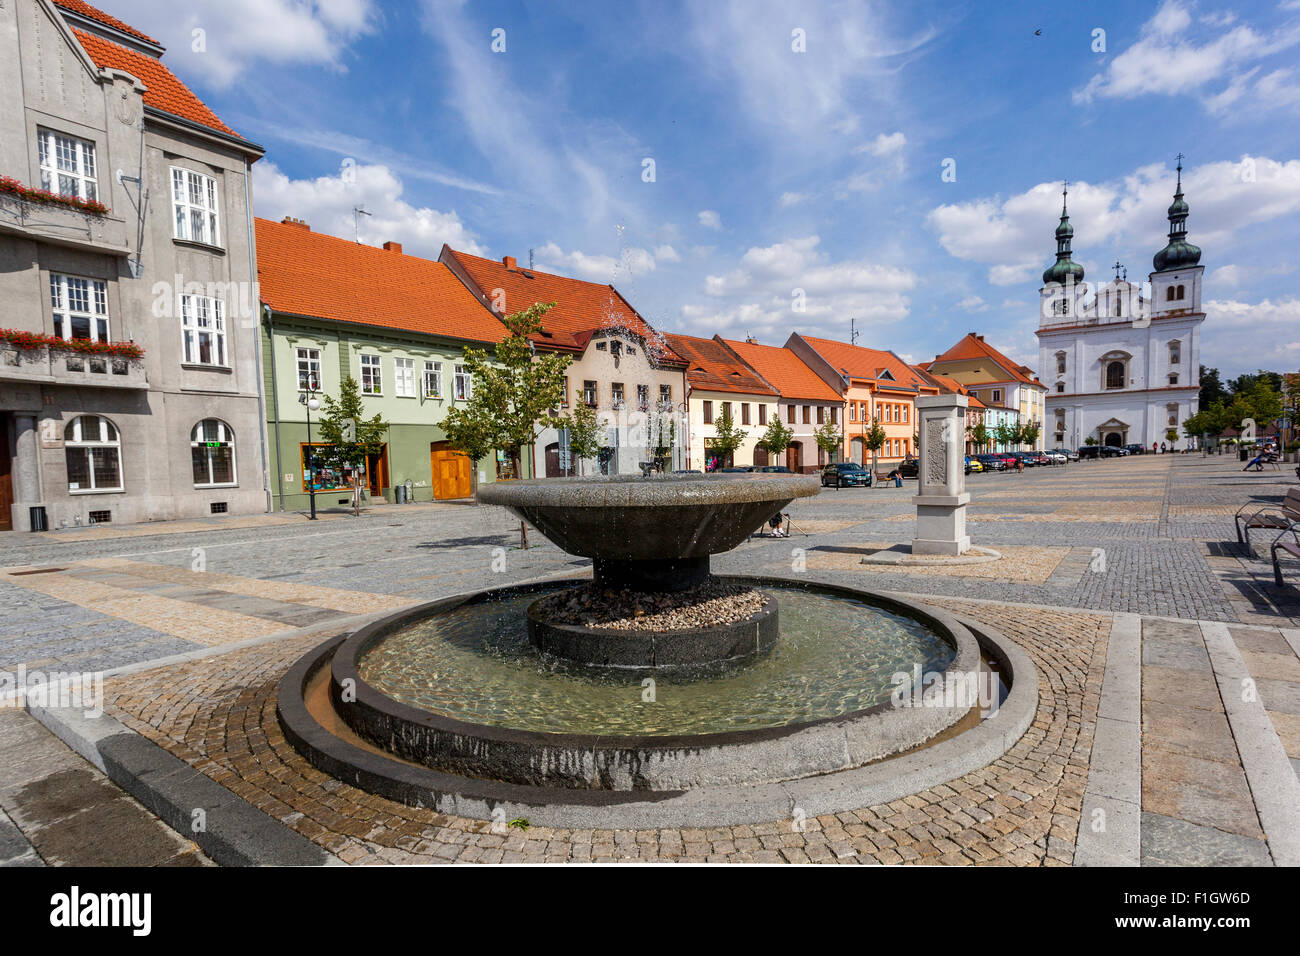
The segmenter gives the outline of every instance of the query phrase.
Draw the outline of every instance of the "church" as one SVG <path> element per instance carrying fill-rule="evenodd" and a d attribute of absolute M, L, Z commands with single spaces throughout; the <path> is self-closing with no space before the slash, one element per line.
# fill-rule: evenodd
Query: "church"
<path fill-rule="evenodd" d="M 1162 444 L 1173 450 L 1189 447 L 1180 425 L 1199 409 L 1199 328 L 1205 317 L 1202 307 L 1201 249 L 1187 241 L 1188 204 L 1182 191 L 1180 154 L 1174 200 L 1168 209 L 1168 244 L 1155 254 L 1147 288 L 1128 281 L 1126 270 L 1116 262 L 1114 278 L 1092 290 L 1084 280 L 1084 268 L 1072 260 L 1073 229 L 1067 216 L 1068 182 L 1063 193 L 1063 209 L 1056 231 L 1056 261 L 1044 272 L 1040 298 L 1040 377 L 1047 385 L 1045 434 L 1051 446 L 1076 448 L 1090 442 L 1115 446 L 1140 443 L 1147 451 Z"/>

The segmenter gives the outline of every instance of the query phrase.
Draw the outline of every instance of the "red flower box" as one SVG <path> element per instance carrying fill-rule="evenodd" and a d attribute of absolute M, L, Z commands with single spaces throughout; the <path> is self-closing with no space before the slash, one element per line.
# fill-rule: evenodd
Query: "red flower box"
<path fill-rule="evenodd" d="M 21 351 L 29 351 L 44 349 L 85 354 L 114 356 L 137 361 L 143 357 L 144 349 L 134 343 L 99 342 L 81 339 L 67 340 L 39 333 L 8 329 L 0 329 L 0 343 L 6 343 Z"/>
<path fill-rule="evenodd" d="M 77 197 L 65 196 L 42 189 L 27 186 L 12 177 L 0 177 L 0 194 L 9 194 L 29 202 L 45 205 L 60 205 L 90 215 L 105 216 L 109 210 L 105 204 L 97 200 L 84 200 Z"/>

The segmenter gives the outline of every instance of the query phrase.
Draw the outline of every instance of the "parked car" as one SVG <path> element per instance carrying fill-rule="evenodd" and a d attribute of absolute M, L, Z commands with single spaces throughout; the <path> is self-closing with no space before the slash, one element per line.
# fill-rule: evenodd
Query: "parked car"
<path fill-rule="evenodd" d="M 695 469 L 680 469 L 673 472 L 675 474 L 688 474 L 695 475 L 702 474 L 701 470 Z"/>
<path fill-rule="evenodd" d="M 917 478 L 919 474 L 919 459 L 912 456 L 908 456 L 896 467 L 902 478 Z"/>
<path fill-rule="evenodd" d="M 1101 458 L 1125 457 L 1129 453 L 1121 447 L 1105 445 L 1099 446 Z"/>
<path fill-rule="evenodd" d="M 1147 451 L 1143 445 L 1135 443 L 1123 445 L 1124 450 L 1129 454 L 1143 454 Z"/>
<path fill-rule="evenodd" d="M 823 487 L 833 486 L 839 489 L 848 486 L 870 487 L 873 482 L 873 477 L 870 471 L 855 463 L 849 462 L 828 464 L 821 474 L 821 483 Z"/>
<path fill-rule="evenodd" d="M 990 453 L 983 453 L 972 457 L 981 462 L 986 471 L 1003 471 L 1006 467 L 1006 463 L 1000 456 Z"/>
<path fill-rule="evenodd" d="M 769 465 L 767 466 L 759 466 L 754 470 L 764 473 L 770 473 L 791 474 L 790 470 L 787 466 L 781 465 Z"/>
<path fill-rule="evenodd" d="M 753 466 L 729 466 L 716 470 L 721 473 L 749 473 L 755 470 Z"/>
<path fill-rule="evenodd" d="M 1068 463 L 1069 459 L 1068 455 L 1064 452 L 1053 449 L 1043 453 L 1052 465 L 1059 465 Z"/>
<path fill-rule="evenodd" d="M 1056 454 L 1063 455 L 1067 461 L 1078 461 L 1080 457 L 1078 452 L 1064 447 L 1058 447 L 1051 450 L 1051 453 Z"/>
<path fill-rule="evenodd" d="M 1045 466 L 1053 463 L 1050 457 L 1046 452 L 1034 450 L 1027 453 L 1035 459 L 1036 464 Z"/>
<path fill-rule="evenodd" d="M 965 458 L 965 470 L 966 474 L 982 472 L 986 470 L 984 463 L 976 456 L 967 455 Z"/>

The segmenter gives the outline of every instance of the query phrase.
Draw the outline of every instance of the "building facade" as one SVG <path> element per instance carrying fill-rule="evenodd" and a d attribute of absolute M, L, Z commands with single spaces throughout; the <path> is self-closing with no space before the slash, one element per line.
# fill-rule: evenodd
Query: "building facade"
<path fill-rule="evenodd" d="M 785 425 L 793 434 L 793 440 L 778 460 L 759 447 L 755 449 L 755 465 L 784 465 L 795 473 L 812 473 L 825 465 L 829 459 L 840 457 L 834 453 L 828 457 L 816 442 L 815 432 L 826 420 L 836 424 L 842 433 L 845 406 L 841 396 L 792 351 L 786 348 L 762 345 L 750 338 L 744 341 L 724 340 L 715 335 L 715 340 L 723 343 L 740 359 L 778 392 L 778 406 L 777 413 Z"/>
<path fill-rule="evenodd" d="M 1174 199 L 1168 210 L 1168 245 L 1155 254 L 1147 292 L 1117 267 L 1115 278 L 1092 291 L 1083 280 L 1083 268 L 1071 259 L 1072 228 L 1064 205 L 1057 231 L 1057 260 L 1044 274 L 1038 335 L 1041 365 L 1051 386 L 1046 399 L 1046 434 L 1055 444 L 1074 447 L 1090 443 L 1113 445 L 1138 444 L 1146 447 L 1187 448 L 1189 440 L 1180 426 L 1199 409 L 1200 326 L 1203 322 L 1201 250 L 1186 240 L 1189 208 L 1182 191 L 1180 159 Z"/>
<path fill-rule="evenodd" d="M 0 115 L 0 294 L 5 332 L 0 338 L 0 527 L 28 530 L 43 520 L 50 529 L 108 522 L 133 522 L 266 510 L 268 501 L 260 400 L 250 167 L 264 152 L 227 126 L 162 64 L 163 47 L 145 34 L 79 1 L 16 0 L 0 6 L 0 87 L 8 91 Z"/>
<path fill-rule="evenodd" d="M 312 490 L 321 508 L 350 503 L 350 487 L 355 477 L 371 503 L 392 502 L 400 485 L 414 501 L 470 497 L 475 483 L 496 480 L 499 454 L 476 464 L 449 446 L 440 424 L 448 411 L 471 396 L 474 385 L 463 363 L 465 346 L 491 351 L 507 332 L 499 321 L 442 263 L 404 254 L 399 243 L 389 242 L 378 248 L 314 232 L 301 220 L 255 220 L 263 313 L 262 330 L 274 509 L 299 511 L 309 506 Z M 340 383 L 349 376 L 358 383 L 366 419 L 380 413 L 389 426 L 384 444 L 358 475 L 337 473 L 308 460 L 309 449 L 319 449 L 319 430 L 311 434 L 310 421 L 318 423 L 324 409 L 311 412 L 305 402 L 338 396 Z"/>
<path fill-rule="evenodd" d="M 671 462 L 674 469 L 686 467 L 689 432 L 684 361 L 674 353 L 662 334 L 649 325 L 614 287 L 520 267 L 514 257 L 491 260 L 443 247 L 440 259 L 488 309 L 501 318 L 539 303 L 555 303 L 543 320 L 543 330 L 531 337 L 536 349 L 570 355 L 564 406 L 556 414 L 567 412 L 568 403 L 581 400 L 595 408 L 605 428 L 605 441 L 596 459 L 581 463 L 574 461 L 561 427 L 544 428 L 521 462 L 522 477 L 586 474 L 641 474 L 640 465 L 652 460 L 662 433 L 672 438 Z"/>
<path fill-rule="evenodd" d="M 982 334 L 970 332 L 945 352 L 926 365 L 927 371 L 953 379 L 990 409 L 998 411 L 992 418 L 999 423 L 1014 427 L 1020 423 L 1038 425 L 1039 433 L 1031 444 L 1019 444 L 1012 442 L 994 443 L 993 451 L 1003 451 L 1026 447 L 1041 450 L 1045 447 L 1045 404 L 1047 389 L 1033 370 L 1011 359 L 987 342 Z M 986 421 L 986 427 L 991 430 L 996 427 Z"/>
<path fill-rule="evenodd" d="M 671 334 L 665 335 L 671 349 L 687 363 L 685 376 L 688 390 L 689 452 L 685 467 L 709 473 L 726 467 L 759 465 L 759 453 L 763 452 L 763 465 L 768 464 L 766 453 L 756 447 L 767 429 L 769 422 L 778 412 L 778 392 L 719 340 Z M 730 454 L 718 449 L 715 443 L 718 425 L 729 416 L 733 428 L 745 432 L 743 442 Z"/>

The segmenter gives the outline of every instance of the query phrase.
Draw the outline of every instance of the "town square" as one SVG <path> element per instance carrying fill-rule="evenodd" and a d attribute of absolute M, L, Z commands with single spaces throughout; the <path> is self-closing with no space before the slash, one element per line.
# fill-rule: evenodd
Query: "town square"
<path fill-rule="evenodd" d="M 1000 867 L 1045 927 L 1066 894 L 1088 892 L 1089 928 L 1239 929 L 1269 922 L 1268 871 L 1300 865 L 1300 324 L 1292 248 L 1300 205 L 1293 70 L 1300 9 L 1292 0 L 1222 9 L 1176 0 L 1082 12 L 834 2 L 634 5 L 621 15 L 600 5 L 193 0 L 172 10 L 154 1 L 12 0 L 0 8 L 0 359 L 0 868 L 25 874 L 43 927 L 171 933 L 185 887 L 231 888 L 230 868 L 304 868 L 289 893 L 332 892 L 331 867 L 516 865 L 677 864 L 739 875 L 768 865 Z M 114 874 L 154 866 L 191 874 L 129 884 L 149 891 L 114 898 Z"/>

